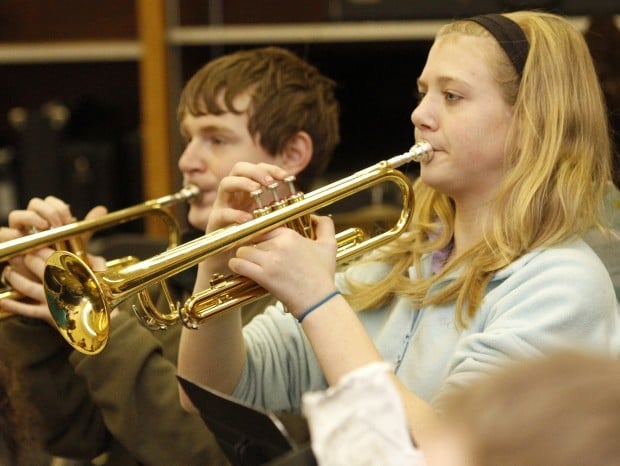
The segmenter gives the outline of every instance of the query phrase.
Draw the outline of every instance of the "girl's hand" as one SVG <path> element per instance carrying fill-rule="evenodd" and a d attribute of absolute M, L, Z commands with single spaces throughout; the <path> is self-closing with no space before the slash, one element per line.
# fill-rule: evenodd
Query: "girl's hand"
<path fill-rule="evenodd" d="M 218 188 L 217 196 L 207 226 L 207 233 L 234 224 L 241 224 L 253 219 L 252 211 L 258 207 L 255 200 L 250 194 L 286 177 L 288 173 L 278 166 L 264 163 L 256 164 L 245 162 L 238 162 L 233 167 L 229 175 L 222 179 Z"/>
<path fill-rule="evenodd" d="M 309 239 L 286 227 L 281 227 L 263 235 L 257 244 L 238 248 L 236 256 L 229 261 L 229 268 L 237 274 L 245 276 L 259 284 L 280 300 L 293 315 L 297 317 L 306 309 L 330 293 L 335 289 L 334 279 L 336 267 L 337 246 L 333 221 L 328 217 L 313 216 L 312 220 L 315 226 L 316 240 Z"/>
<path fill-rule="evenodd" d="M 229 175 L 222 179 L 218 188 L 217 196 L 210 214 L 206 230 L 207 234 L 226 227 L 234 228 L 234 225 L 238 225 L 254 219 L 253 212 L 258 206 L 252 193 L 286 177 L 288 173 L 277 166 L 263 163 L 259 164 L 244 162 L 238 162 L 233 167 Z M 202 263 L 201 267 L 204 271 L 208 270 L 207 274 L 217 272 L 227 274 L 228 270 L 227 262 L 234 255 L 234 251 L 226 251 L 216 256 L 212 256 Z"/>

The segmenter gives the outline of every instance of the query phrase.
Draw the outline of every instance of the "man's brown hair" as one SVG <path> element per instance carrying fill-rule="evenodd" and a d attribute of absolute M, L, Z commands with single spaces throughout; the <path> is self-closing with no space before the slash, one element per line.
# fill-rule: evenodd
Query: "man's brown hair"
<path fill-rule="evenodd" d="M 313 155 L 308 166 L 297 178 L 302 189 L 307 189 L 310 182 L 324 171 L 339 140 L 339 107 L 334 94 L 335 83 L 323 75 L 314 67 L 286 49 L 275 47 L 266 47 L 237 52 L 214 59 L 201 68 L 188 82 L 182 92 L 177 113 L 180 122 L 187 112 L 196 117 L 207 113 L 218 115 L 228 112 L 239 114 L 243 111 L 235 108 L 233 102 L 235 98 L 246 91 L 250 92 L 251 102 L 248 112 L 248 130 L 252 136 L 259 136 L 260 145 L 271 155 L 278 154 L 298 131 L 306 131 L 313 141 Z"/>

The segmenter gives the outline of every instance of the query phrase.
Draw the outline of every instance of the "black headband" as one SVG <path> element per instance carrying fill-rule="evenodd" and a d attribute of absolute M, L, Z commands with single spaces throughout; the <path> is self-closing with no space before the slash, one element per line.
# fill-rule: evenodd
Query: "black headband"
<path fill-rule="evenodd" d="M 529 49 L 529 43 L 521 27 L 515 22 L 507 17 L 500 14 L 488 14 L 473 17 L 466 19 L 477 23 L 491 33 L 508 56 L 520 77 L 522 76 Z"/>

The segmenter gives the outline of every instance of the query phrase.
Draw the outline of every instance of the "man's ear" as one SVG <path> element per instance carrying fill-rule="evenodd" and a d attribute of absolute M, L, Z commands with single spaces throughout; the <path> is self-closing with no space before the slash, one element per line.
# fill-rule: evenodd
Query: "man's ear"
<path fill-rule="evenodd" d="M 313 153 L 313 141 L 309 134 L 303 131 L 299 131 L 293 136 L 285 146 L 282 152 L 277 157 L 280 167 L 284 169 L 289 173 L 295 175 L 300 173 L 307 167 L 311 160 Z"/>

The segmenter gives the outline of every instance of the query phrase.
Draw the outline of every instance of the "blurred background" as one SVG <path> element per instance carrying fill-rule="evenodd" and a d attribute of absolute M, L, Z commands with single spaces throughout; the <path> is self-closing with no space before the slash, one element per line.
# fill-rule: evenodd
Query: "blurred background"
<path fill-rule="evenodd" d="M 5 224 L 8 211 L 25 207 L 30 197 L 54 194 L 68 201 L 77 215 L 82 217 L 93 205 L 104 204 L 112 211 L 170 193 L 181 187 L 176 162 L 182 150 L 175 117 L 176 104 L 182 84 L 201 66 L 215 56 L 242 48 L 277 44 L 292 49 L 338 83 L 338 98 L 341 104 L 342 141 L 326 176 L 326 182 L 407 150 L 414 140 L 409 116 L 415 104 L 415 84 L 434 35 L 442 23 L 458 17 L 523 8 L 541 8 L 565 14 L 587 35 L 608 100 L 613 127 L 620 132 L 620 2 L 613 0 L 295 0 L 96 0 L 1 0 L 0 5 L 0 220 Z M 147 222 L 119 227 L 155 236 L 163 234 L 158 225 Z M 379 203 L 384 194 L 374 193 Z"/>

